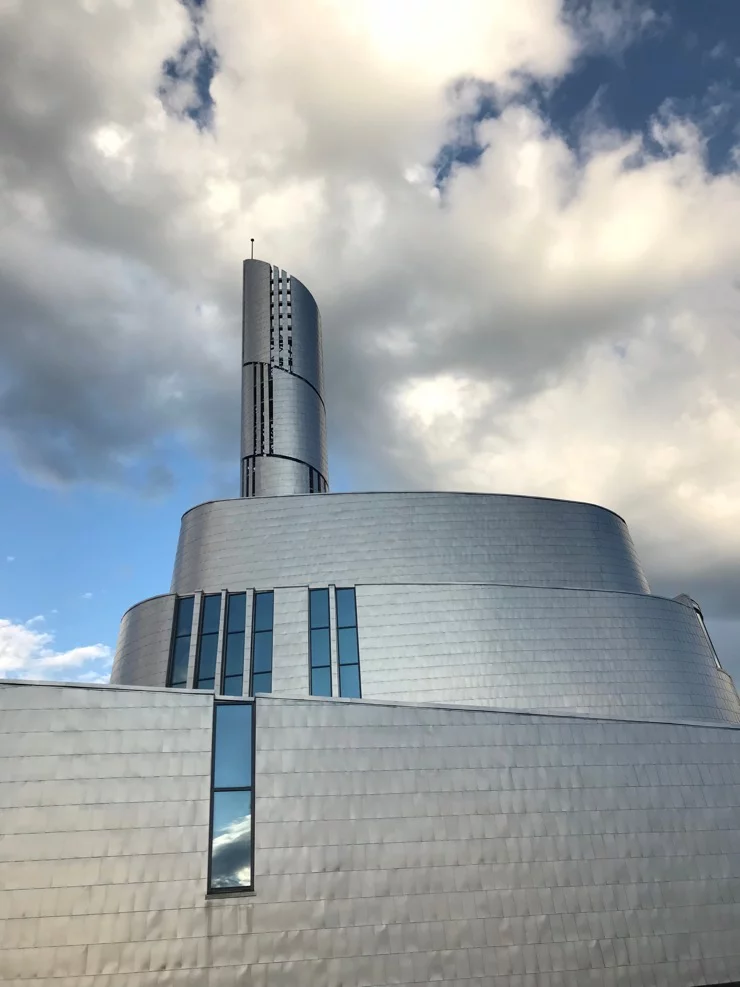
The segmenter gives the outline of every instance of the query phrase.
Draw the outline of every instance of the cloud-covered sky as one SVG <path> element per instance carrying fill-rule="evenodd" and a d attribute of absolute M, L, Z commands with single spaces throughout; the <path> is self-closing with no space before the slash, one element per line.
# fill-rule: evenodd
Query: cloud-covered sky
<path fill-rule="evenodd" d="M 0 445 L 6 563 L 0 581 L 7 672 L 56 675 L 68 654 L 63 677 L 104 675 L 107 654 L 84 651 L 114 644 L 119 615 L 136 600 L 168 588 L 179 513 L 197 500 L 238 493 L 239 265 L 255 236 L 256 254 L 293 272 L 311 288 L 323 312 L 332 488 L 492 490 L 597 501 L 626 516 L 655 593 L 688 593 L 701 602 L 725 665 L 740 678 L 740 137 L 740 11 L 725 0 L 298 0 L 64 0 L 5 0 L 0 12 L 0 241 Z M 55 628 L 42 632 L 28 620 L 42 611 Z"/>

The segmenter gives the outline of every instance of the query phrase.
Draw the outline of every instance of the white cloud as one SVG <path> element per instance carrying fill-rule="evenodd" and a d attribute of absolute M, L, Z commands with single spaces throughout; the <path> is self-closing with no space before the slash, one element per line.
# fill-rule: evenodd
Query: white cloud
<path fill-rule="evenodd" d="M 85 600 L 87 600 L 92 599 L 93 595 L 93 593 L 88 591 L 88 592 L 83 593 L 81 598 Z"/>
<path fill-rule="evenodd" d="M 17 623 L 0 617 L 0 676 L 9 678 L 58 679 L 89 681 L 107 680 L 111 658 L 111 648 L 102 644 L 82 646 L 59 652 L 53 648 L 55 634 L 38 629 L 39 616 L 25 623 Z M 98 663 L 94 670 L 87 667 L 92 663 Z"/>
<path fill-rule="evenodd" d="M 7 556 L 6 557 L 6 561 L 9 563 L 11 563 L 15 561 L 15 556 L 9 555 Z"/>

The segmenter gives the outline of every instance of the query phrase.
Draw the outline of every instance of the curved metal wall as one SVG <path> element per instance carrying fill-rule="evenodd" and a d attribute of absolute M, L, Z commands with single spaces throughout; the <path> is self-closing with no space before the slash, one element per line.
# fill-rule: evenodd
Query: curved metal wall
<path fill-rule="evenodd" d="M 602 592 L 502 586 L 373 586 L 356 587 L 363 698 L 400 700 L 416 703 L 445 702 L 522 709 L 564 710 L 627 718 L 718 720 L 740 724 L 740 701 L 729 677 L 717 667 L 712 647 L 693 609 L 660 597 Z"/>
<path fill-rule="evenodd" d="M 242 586 L 265 588 L 292 585 L 373 582 L 475 582 L 598 589 L 643 593 L 650 592 L 624 521 L 608 510 L 590 504 L 504 495 L 412 492 L 406 493 L 334 494 L 321 497 L 287 497 L 214 501 L 197 506 L 183 516 L 171 590 L 179 594 Z"/>
<path fill-rule="evenodd" d="M 686 719 L 740 722 L 740 702 L 729 677 L 716 666 L 712 648 L 693 610 L 677 602 L 647 595 L 493 585 L 357 585 L 356 592 L 363 698 L 421 703 L 442 702 L 509 708 L 572 711 L 629 718 Z M 114 665 L 114 681 L 123 685 L 165 686 L 174 598 L 161 596 L 133 608 L 124 617 Z M 273 693 L 288 695 L 309 695 L 307 586 L 275 589 L 273 664 Z M 336 642 L 332 620 L 333 694 L 338 695 Z M 249 690 L 249 645 L 245 652 L 244 691 Z M 191 650 L 194 655 L 198 608 L 196 600 Z M 249 588 L 232 585 L 233 592 Z"/>
<path fill-rule="evenodd" d="M 114 684 L 161 687 L 166 685 L 176 597 L 169 594 L 147 599 L 132 607 L 124 614 L 121 621 L 110 681 Z"/>

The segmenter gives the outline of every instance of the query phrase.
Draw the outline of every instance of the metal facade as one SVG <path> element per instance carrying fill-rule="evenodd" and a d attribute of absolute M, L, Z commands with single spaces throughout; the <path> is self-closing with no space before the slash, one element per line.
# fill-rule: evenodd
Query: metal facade
<path fill-rule="evenodd" d="M 252 497 L 321 492 L 328 490 L 328 469 L 324 404 L 320 314 L 312 295 L 299 281 L 278 268 L 258 260 L 248 260 L 244 262 L 243 299 L 242 422 L 241 434 L 242 497 Z"/>
<path fill-rule="evenodd" d="M 712 647 L 692 607 L 656 596 L 609 592 L 466 584 L 360 584 L 356 590 L 363 697 L 418 702 L 447 702 L 652 718 L 683 718 L 740 722 L 740 701 L 729 676 L 717 667 Z M 125 614 L 112 681 L 141 686 L 166 685 L 173 597 L 167 596 L 144 602 Z M 275 589 L 275 629 L 273 651 L 273 692 L 285 695 L 309 695 L 307 586 Z M 333 695 L 337 695 L 337 652 L 332 619 Z M 250 651 L 245 648 L 244 687 L 248 692 Z"/>
<path fill-rule="evenodd" d="M 206 900 L 212 697 L 207 693 L 4 683 L 0 688 L 0 833 L 0 981 L 14 987 L 222 987 L 440 985 L 447 987 L 687 987 L 740 980 L 740 728 L 712 724 L 652 723 L 464 708 L 258 698 L 257 705 L 255 894 Z"/>
<path fill-rule="evenodd" d="M 279 585 L 381 582 L 476 582 L 648 592 L 648 587 L 625 522 L 611 511 L 589 504 L 508 495 L 412 492 L 405 493 L 335 494 L 325 497 L 285 497 L 215 501 L 199 505 L 183 515 L 171 590 L 180 594 L 248 585 L 266 589 Z"/>

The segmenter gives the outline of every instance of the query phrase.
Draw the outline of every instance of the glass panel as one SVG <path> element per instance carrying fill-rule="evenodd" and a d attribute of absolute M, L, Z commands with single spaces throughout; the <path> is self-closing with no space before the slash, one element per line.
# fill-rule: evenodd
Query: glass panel
<path fill-rule="evenodd" d="M 187 677 L 190 643 L 190 635 L 176 638 L 174 642 L 170 684 L 179 687 L 185 687 L 187 683 Z"/>
<path fill-rule="evenodd" d="M 214 689 L 215 678 L 211 678 L 209 679 L 200 679 L 198 683 L 195 688 L 203 690 L 207 690 Z"/>
<path fill-rule="evenodd" d="M 314 668 L 311 672 L 311 695 L 318 696 L 331 696 L 331 672 L 330 668 Z"/>
<path fill-rule="evenodd" d="M 273 626 L 273 613 L 274 595 L 271 591 L 264 593 L 256 593 L 254 599 L 254 630 L 259 631 L 272 630 Z"/>
<path fill-rule="evenodd" d="M 253 694 L 262 693 L 271 693 L 271 672 L 265 672 L 253 675 Z"/>
<path fill-rule="evenodd" d="M 338 629 L 338 639 L 339 661 L 340 665 L 345 664 L 357 664 L 359 660 L 357 632 L 353 626 L 352 628 Z"/>
<path fill-rule="evenodd" d="M 179 599 L 177 603 L 176 623 L 175 630 L 176 635 L 190 634 L 192 626 L 194 596 Z"/>
<path fill-rule="evenodd" d="M 240 593 L 238 594 L 230 594 L 228 598 L 227 632 L 245 631 L 246 607 L 246 593 Z"/>
<path fill-rule="evenodd" d="M 237 675 L 229 676 L 224 679 L 223 695 L 232 696 L 241 696 L 243 688 L 243 676 L 241 674 Z"/>
<path fill-rule="evenodd" d="M 248 790 L 213 793 L 213 829 L 211 851 L 211 889 L 240 887 L 250 887 L 252 882 L 251 865 L 252 842 L 251 821 L 252 792 Z"/>
<path fill-rule="evenodd" d="M 336 589 L 337 627 L 356 627 L 355 591 L 351 589 Z"/>
<path fill-rule="evenodd" d="M 310 590 L 310 626 L 313 628 L 329 628 L 329 593 L 328 589 L 317 589 L 315 590 Z"/>
<path fill-rule="evenodd" d="M 245 704 L 216 704 L 216 715 L 214 769 L 214 788 L 247 786 L 251 785 L 252 763 L 252 706 Z"/>
<path fill-rule="evenodd" d="M 207 634 L 202 636 L 200 644 L 200 651 L 198 665 L 197 682 L 195 688 L 212 688 L 215 674 L 218 638 L 218 634 Z M 204 680 L 210 680 L 210 686 L 206 685 Z"/>
<path fill-rule="evenodd" d="M 328 629 L 314 629 L 310 631 L 311 647 L 311 663 L 312 667 L 330 666 L 330 635 Z"/>
<path fill-rule="evenodd" d="M 220 594 L 206 595 L 203 600 L 203 607 L 201 617 L 201 634 L 218 633 L 221 603 L 221 598 Z"/>
<path fill-rule="evenodd" d="M 361 698 L 360 684 L 359 665 L 341 665 L 339 668 L 340 692 L 340 696 L 350 698 Z"/>
<path fill-rule="evenodd" d="M 227 676 L 239 674 L 243 673 L 245 636 L 243 632 L 238 633 L 232 632 L 227 635 L 226 642 L 224 669 L 224 675 Z"/>
<path fill-rule="evenodd" d="M 258 673 L 270 672 L 272 668 L 272 631 L 255 633 L 254 637 L 253 658 L 253 672 Z"/>

